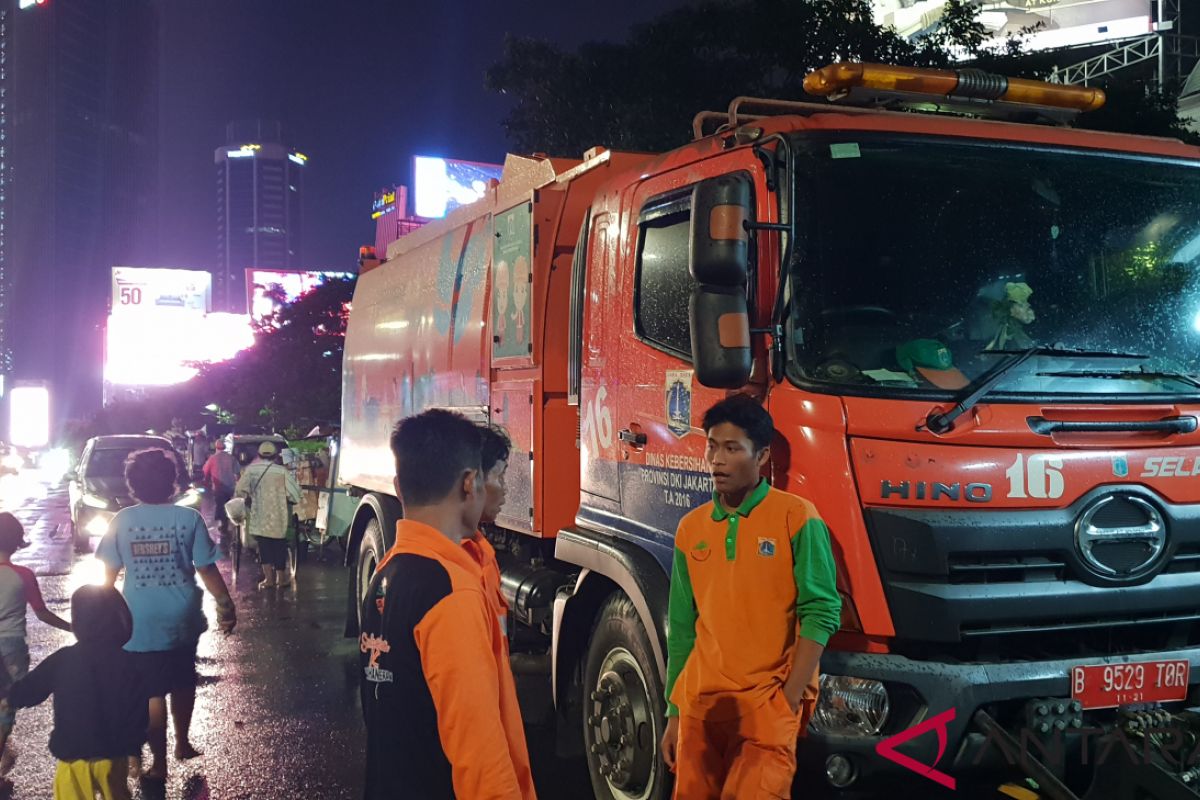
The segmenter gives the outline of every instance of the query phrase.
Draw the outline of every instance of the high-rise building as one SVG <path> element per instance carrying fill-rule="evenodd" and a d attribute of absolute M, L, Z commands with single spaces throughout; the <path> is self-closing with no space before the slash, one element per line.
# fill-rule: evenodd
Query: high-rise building
<path fill-rule="evenodd" d="M 0 70 L 7 68 L 7 97 L 0 96 L 0 120 L 3 156 L 7 161 L 3 240 L 1 246 L 10 290 L 7 335 L 13 351 L 13 377 L 49 381 L 56 421 L 86 415 L 100 406 L 103 332 L 112 265 L 153 263 L 157 239 L 159 19 L 154 0 L 0 0 L 6 11 L 7 65 L 0 56 Z"/>
<path fill-rule="evenodd" d="M 230 123 L 227 129 L 227 144 L 216 149 L 214 157 L 217 185 L 217 268 L 214 273 L 213 302 L 215 310 L 245 313 L 245 269 L 253 267 L 272 269 L 293 269 L 302 266 L 302 209 L 303 175 L 307 160 L 305 155 L 284 144 L 282 128 L 277 122 Z"/>
<path fill-rule="evenodd" d="M 10 316 L 11 288 L 12 275 L 8 265 L 8 241 L 10 220 L 8 215 L 9 169 L 8 155 L 11 145 L 9 134 L 9 99 L 8 61 L 10 50 L 10 9 L 0 6 L 0 396 L 4 395 L 9 387 L 5 385 L 12 371 L 12 328 Z"/>

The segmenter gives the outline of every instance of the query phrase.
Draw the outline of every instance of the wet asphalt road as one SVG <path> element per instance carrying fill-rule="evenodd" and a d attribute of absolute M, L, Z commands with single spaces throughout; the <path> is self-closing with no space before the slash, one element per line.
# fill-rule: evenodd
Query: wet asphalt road
<path fill-rule="evenodd" d="M 300 567 L 296 586 L 259 593 L 254 586 L 256 566 L 244 560 L 237 583 L 230 582 L 230 561 L 220 563 L 238 605 L 239 625 L 232 637 L 209 631 L 200 639 L 198 668 L 201 675 L 191 739 L 204 756 L 187 762 L 172 761 L 164 796 L 186 800 L 347 800 L 361 796 L 363 726 L 358 706 L 356 642 L 343 636 L 346 573 L 340 565 L 340 551 L 332 547 L 324 564 L 312 557 Z M 0 478 L 0 509 L 14 512 L 24 523 L 31 546 L 13 558 L 34 570 L 49 608 L 69 618 L 69 597 L 78 586 L 100 580 L 104 571 L 91 555 L 75 556 L 70 539 L 64 489 L 11 484 Z M 583 764 L 554 760 L 552 730 L 543 724 L 550 708 L 538 678 L 523 684 L 522 704 L 540 798 L 580 798 L 592 796 Z M 8 796 L 22 800 L 50 800 L 55 762 L 46 748 L 52 723 L 49 703 L 19 712 L 14 738 L 19 758 L 10 775 L 15 787 Z M 73 637 L 43 624 L 29 614 L 29 643 L 34 666 Z M 134 796 L 146 800 L 164 797 L 163 791 L 149 784 L 139 787 Z M 211 623 L 215 620 L 215 607 L 206 594 L 206 609 Z"/>

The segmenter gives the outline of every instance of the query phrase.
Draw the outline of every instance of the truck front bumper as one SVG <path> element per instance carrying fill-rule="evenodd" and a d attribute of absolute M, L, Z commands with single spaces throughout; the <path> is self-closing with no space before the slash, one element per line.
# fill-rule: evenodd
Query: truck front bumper
<path fill-rule="evenodd" d="M 911 777 L 912 771 L 877 754 L 875 745 L 926 720 L 954 708 L 954 717 L 946 722 L 946 752 L 938 759 L 939 737 L 931 730 L 910 740 L 896 749 L 914 760 L 953 776 L 968 777 L 987 762 L 988 738 L 971 722 L 976 710 L 1040 698 L 1071 698 L 1070 674 L 1072 666 L 1101 665 L 1164 660 L 1187 660 L 1190 664 L 1188 705 L 1200 705 L 1200 647 L 1105 658 L 1081 658 L 1026 662 L 965 664 L 915 661 L 904 656 L 827 651 L 821 659 L 822 673 L 883 681 L 890 693 L 910 693 L 917 699 L 886 722 L 883 732 L 876 737 L 820 734 L 810 730 L 798 747 L 799 771 L 807 775 L 824 774 L 827 759 L 836 753 L 852 762 L 857 784 L 903 774 Z"/>

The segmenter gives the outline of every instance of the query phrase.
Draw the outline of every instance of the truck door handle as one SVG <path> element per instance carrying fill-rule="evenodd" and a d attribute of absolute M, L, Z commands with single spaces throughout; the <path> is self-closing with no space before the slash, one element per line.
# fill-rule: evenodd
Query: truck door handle
<path fill-rule="evenodd" d="M 1049 420 L 1039 416 L 1031 416 L 1026 419 L 1030 430 L 1038 435 L 1049 435 L 1060 432 L 1068 433 L 1083 432 L 1140 432 L 1191 433 L 1197 430 L 1197 418 L 1193 416 L 1179 416 L 1149 421 Z"/>
<path fill-rule="evenodd" d="M 622 429 L 619 433 L 619 437 L 620 441 L 624 442 L 636 447 L 641 447 L 646 445 L 648 441 L 647 434 L 640 432 L 636 433 L 629 429 Z"/>

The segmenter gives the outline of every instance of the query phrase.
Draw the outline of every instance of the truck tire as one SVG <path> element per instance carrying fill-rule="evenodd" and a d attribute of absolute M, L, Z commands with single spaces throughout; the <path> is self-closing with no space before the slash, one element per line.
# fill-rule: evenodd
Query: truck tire
<path fill-rule="evenodd" d="M 605 602 L 598 613 L 585 658 L 582 683 L 583 741 L 594 793 L 598 800 L 660 800 L 668 794 L 668 773 L 658 751 L 665 724 L 663 690 L 654 662 L 650 640 L 631 601 L 624 593 L 615 592 Z"/>
<path fill-rule="evenodd" d="M 366 527 L 359 548 L 354 580 L 354 594 L 355 614 L 361 631 L 361 616 L 363 603 L 375 569 L 382 560 L 385 550 L 381 524 L 377 518 L 372 517 Z"/>

